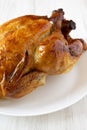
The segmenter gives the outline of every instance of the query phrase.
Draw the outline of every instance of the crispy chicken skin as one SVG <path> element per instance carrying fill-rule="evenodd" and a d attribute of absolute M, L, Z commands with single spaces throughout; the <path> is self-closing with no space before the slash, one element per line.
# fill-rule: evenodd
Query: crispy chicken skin
<path fill-rule="evenodd" d="M 3 97 L 11 97 L 18 98 L 27 94 L 39 86 L 44 84 L 46 79 L 47 75 L 51 75 L 64 73 L 70 70 L 77 61 L 81 55 L 87 48 L 85 43 L 83 39 L 72 39 L 69 34 L 71 30 L 75 29 L 76 27 L 75 23 L 71 20 L 67 21 L 64 17 L 64 13 L 62 9 L 58 9 L 60 10 L 54 10 L 51 16 L 51 17 L 44 16 L 40 16 L 28 15 L 24 16 L 11 20 L 0 26 L 0 96 Z"/>

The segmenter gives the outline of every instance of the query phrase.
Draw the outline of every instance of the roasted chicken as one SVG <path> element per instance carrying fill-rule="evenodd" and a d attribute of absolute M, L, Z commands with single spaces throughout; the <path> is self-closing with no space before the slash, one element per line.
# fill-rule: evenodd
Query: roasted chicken
<path fill-rule="evenodd" d="M 77 61 L 81 55 L 87 48 L 85 43 L 84 40 L 80 39 L 72 39 L 69 34 L 71 30 L 75 29 L 76 28 L 76 24 L 71 20 L 66 20 L 64 17 L 64 13 L 62 9 L 58 9 L 60 10 L 54 10 L 52 13 L 51 17 L 43 16 L 26 15 L 9 21 L 0 26 L 0 96 L 3 97 L 11 97 L 18 98 L 27 94 L 39 86 L 44 84 L 46 79 L 47 75 L 51 75 L 64 73 L 70 70 Z"/>

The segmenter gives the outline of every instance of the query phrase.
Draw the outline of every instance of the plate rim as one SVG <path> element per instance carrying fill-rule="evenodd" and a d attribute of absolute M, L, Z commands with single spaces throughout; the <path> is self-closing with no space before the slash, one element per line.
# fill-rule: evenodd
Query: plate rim
<path fill-rule="evenodd" d="M 40 116 L 44 115 L 49 114 L 60 111 L 69 107 L 73 105 L 78 102 L 87 95 L 87 92 L 83 93 L 85 94 L 80 95 L 75 99 L 77 100 L 72 100 L 71 102 L 71 97 L 69 101 L 66 105 L 63 106 L 63 104 L 58 110 L 57 106 L 55 110 L 53 109 L 46 111 L 42 112 L 44 113 L 40 112 L 32 114 L 24 114 L 26 113 L 22 114 L 17 114 L 19 113 L 15 114 L 16 113 L 2 112 L 0 110 L 0 114 L 6 116 L 20 117 L 29 117 L 34 116 L 32 117 L 36 116 Z"/>

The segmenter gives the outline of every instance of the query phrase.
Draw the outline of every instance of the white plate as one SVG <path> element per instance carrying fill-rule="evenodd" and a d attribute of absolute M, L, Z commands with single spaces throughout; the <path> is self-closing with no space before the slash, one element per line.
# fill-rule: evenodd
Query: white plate
<path fill-rule="evenodd" d="M 50 76 L 47 78 L 47 82 L 45 86 L 42 86 L 38 88 L 30 94 L 20 99 L 0 100 L 0 114 L 16 116 L 31 116 L 40 115 L 44 114 L 49 113 L 60 110 L 69 106 L 73 104 L 78 101 L 87 94 L 87 53 L 85 53 L 81 58 L 79 61 L 72 70 L 68 73 L 63 75 L 57 76 Z M 76 30 L 74 34 L 73 32 L 73 36 L 78 37 L 82 37 L 86 39 L 87 39 L 87 18 L 86 20 L 87 13 L 86 15 L 87 9 L 87 0 L 75 0 L 75 2 L 69 0 L 65 0 L 61 2 L 61 0 L 54 0 L 50 2 L 46 0 L 43 1 L 39 0 L 35 0 L 35 4 L 32 4 L 32 0 L 31 2 L 29 0 L 25 0 L 24 3 L 20 0 L 16 1 L 14 0 L 12 1 L 10 0 L 6 3 L 6 0 L 1 0 L 0 3 L 0 10 L 2 17 L 0 17 L 0 21 L 3 22 L 7 20 L 8 19 L 22 15 L 23 15 L 31 13 L 42 14 L 48 14 L 54 9 L 60 8 L 61 7 L 65 10 L 66 14 L 66 17 L 70 19 L 74 19 L 76 21 L 77 25 L 77 32 Z M 31 7 L 35 5 L 35 12 L 33 11 L 33 7 Z M 13 2 L 14 1 L 14 5 L 13 7 Z M 20 3 L 21 1 L 21 5 L 20 7 Z M 39 5 L 44 5 L 42 6 Z M 9 9 L 8 6 L 9 5 Z"/>
<path fill-rule="evenodd" d="M 47 82 L 47 84 L 38 88 L 30 94 L 20 99 L 2 100 L 0 100 L 0 114 L 10 115 L 15 116 L 32 116 L 44 114 L 49 113 L 60 110 L 69 106 L 73 104 L 79 100 L 84 96 L 87 94 L 87 64 L 86 60 L 87 54 L 86 52 L 81 58 L 78 63 L 69 73 L 58 76 L 52 76 L 48 77 Z"/>

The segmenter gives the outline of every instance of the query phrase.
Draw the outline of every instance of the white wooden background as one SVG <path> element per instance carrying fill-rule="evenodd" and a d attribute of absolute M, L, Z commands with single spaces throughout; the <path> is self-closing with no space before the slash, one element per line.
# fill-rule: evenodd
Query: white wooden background
<path fill-rule="evenodd" d="M 66 109 L 62 110 L 61 111 L 46 115 L 34 117 L 13 117 L 0 115 L 0 130 L 87 130 L 87 97 L 86 97 L 80 101 L 72 106 Z M 42 15 L 50 14 L 51 11 L 60 7 L 64 7 L 64 8 L 66 11 L 66 15 L 70 16 L 71 19 L 71 13 L 73 11 L 71 7 L 75 7 L 78 1 L 81 6 L 80 10 L 78 7 L 76 12 L 80 15 L 80 12 L 79 11 L 86 8 L 87 6 L 87 0 L 74 0 L 76 1 L 70 0 L 0 0 L 0 23 L 2 23 L 9 19 L 22 15 L 29 14 L 44 14 Z M 73 15 L 73 13 L 72 14 L 72 16 L 75 20 L 77 16 L 78 15 Z M 84 1 L 84 5 L 82 5 L 82 1 Z M 87 15 L 86 11 L 84 15 L 87 16 Z M 87 34 L 84 34 L 84 38 L 87 35 Z M 67 3 L 66 5 L 65 7 L 65 2 Z M 84 31 L 85 33 L 85 30 Z"/>

